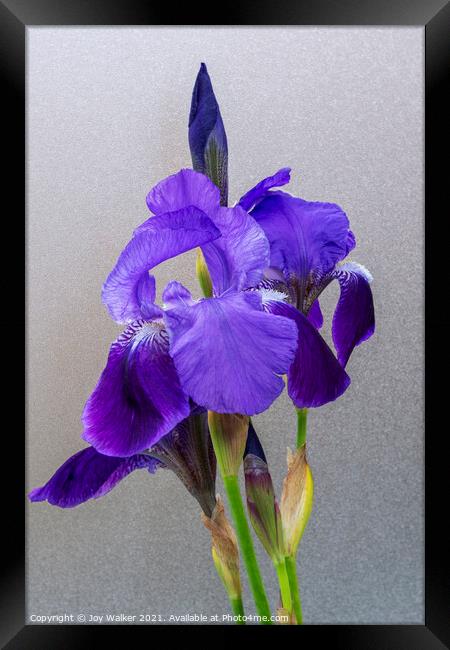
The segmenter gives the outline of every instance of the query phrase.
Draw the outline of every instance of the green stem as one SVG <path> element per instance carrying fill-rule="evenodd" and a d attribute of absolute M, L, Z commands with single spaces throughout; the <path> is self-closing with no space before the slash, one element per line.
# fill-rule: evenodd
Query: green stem
<path fill-rule="evenodd" d="M 275 565 L 276 570 L 278 577 L 279 584 L 282 604 L 283 608 L 287 610 L 290 615 L 292 611 L 292 605 L 290 584 L 286 568 L 285 560 L 281 562 Z"/>
<path fill-rule="evenodd" d="M 230 603 L 232 611 L 235 616 L 239 617 L 236 624 L 241 625 L 245 625 L 244 616 L 244 611 L 242 599 L 239 595 L 238 597 L 234 598 L 230 598 Z"/>
<path fill-rule="evenodd" d="M 303 446 L 306 442 L 307 420 L 307 408 L 302 408 L 300 409 L 296 409 L 297 413 L 297 447 L 298 449 Z"/>
<path fill-rule="evenodd" d="M 285 565 L 289 581 L 290 591 L 292 598 L 293 611 L 295 615 L 298 626 L 302 624 L 302 611 L 299 591 L 298 584 L 296 568 L 296 562 L 294 557 L 289 556 L 285 558 Z"/>
<path fill-rule="evenodd" d="M 254 548 L 243 505 L 238 483 L 238 479 L 236 475 L 222 476 L 229 504 L 236 530 L 239 545 L 246 568 L 257 611 L 262 618 L 261 624 L 271 624 L 271 613 L 255 554 Z"/>

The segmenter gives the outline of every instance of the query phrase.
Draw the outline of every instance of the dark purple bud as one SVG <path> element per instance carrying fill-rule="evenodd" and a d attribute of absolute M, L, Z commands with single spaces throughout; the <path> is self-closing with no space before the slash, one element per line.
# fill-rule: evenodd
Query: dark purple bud
<path fill-rule="evenodd" d="M 275 565 L 284 561 L 284 547 L 282 522 L 280 513 L 267 463 L 258 456 L 251 453 L 244 458 L 245 481 L 247 500 L 247 504 L 250 520 L 255 532 Z"/>
<path fill-rule="evenodd" d="M 260 458 L 265 462 L 267 462 L 261 443 L 257 435 L 251 420 L 250 420 L 247 439 L 246 446 L 244 453 L 244 459 L 248 454 L 252 454 Z"/>
<path fill-rule="evenodd" d="M 189 143 L 192 157 L 193 169 L 209 177 L 217 186 L 220 190 L 221 200 L 221 205 L 227 206 L 228 194 L 228 154 L 226 134 L 219 108 L 205 63 L 201 63 L 193 90 L 189 120 Z"/>

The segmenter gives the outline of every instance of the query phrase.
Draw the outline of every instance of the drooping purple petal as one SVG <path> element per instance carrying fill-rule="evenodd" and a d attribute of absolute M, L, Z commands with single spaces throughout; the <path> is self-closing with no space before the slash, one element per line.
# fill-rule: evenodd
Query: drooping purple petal
<path fill-rule="evenodd" d="M 294 358 L 297 342 L 297 328 L 290 319 L 276 317 L 262 311 L 261 297 L 255 292 L 239 293 L 229 292 L 219 298 L 204 299 L 189 307 L 181 297 L 178 305 L 166 311 L 165 318 L 170 337 L 170 352 L 178 372 L 182 387 L 196 403 L 216 412 L 252 415 L 265 410 L 283 390 L 284 383 L 280 375 L 286 372 Z"/>
<path fill-rule="evenodd" d="M 264 179 L 242 196 L 238 204 L 247 211 L 249 211 L 258 203 L 260 199 L 264 197 L 271 188 L 284 186 L 290 182 L 290 175 L 291 169 L 287 167 L 279 170 L 273 175 Z"/>
<path fill-rule="evenodd" d="M 148 455 L 138 454 L 126 458 L 106 456 L 98 452 L 91 446 L 78 452 L 67 460 L 55 473 L 44 486 L 36 488 L 29 493 L 29 499 L 34 502 L 39 501 L 47 501 L 51 504 L 64 508 L 74 507 L 92 498 L 98 498 L 106 494 L 120 481 L 136 469 L 146 469 L 152 474 L 162 463 L 158 460 Z"/>
<path fill-rule="evenodd" d="M 183 169 L 178 172 L 168 177 L 160 182 L 148 193 L 146 201 L 149 208 L 156 215 L 168 212 L 176 211 L 190 206 L 194 206 L 209 215 L 215 211 L 220 205 L 220 192 L 216 185 L 204 175 L 191 169 Z"/>
<path fill-rule="evenodd" d="M 111 347 L 106 366 L 94 391 L 86 404 L 83 414 L 84 432 L 83 437 L 101 453 L 113 456 L 129 456 L 149 448 L 174 427 L 177 423 L 188 415 L 190 411 L 188 398 L 181 388 L 173 362 L 168 351 L 168 336 L 162 322 L 149 322 L 137 321 L 126 329 Z"/>
<path fill-rule="evenodd" d="M 318 407 L 336 399 L 344 393 L 350 383 L 350 379 L 322 337 L 305 316 L 292 306 L 283 302 L 271 302 L 266 306 L 272 313 L 294 319 L 298 329 L 298 346 L 294 361 L 288 372 L 288 392 L 295 405 L 300 408 Z"/>
<path fill-rule="evenodd" d="M 192 97 L 189 121 L 189 142 L 194 170 L 202 173 L 209 177 L 220 189 L 222 206 L 227 204 L 228 190 L 228 175 L 227 170 L 228 154 L 226 134 L 219 108 L 205 64 L 202 63 L 195 82 Z"/>
<path fill-rule="evenodd" d="M 264 269 L 268 266 L 270 257 L 270 250 L 268 241 L 262 229 L 250 215 L 240 207 L 230 208 L 220 208 L 212 217 L 216 226 L 221 232 L 223 236 L 201 247 L 205 258 L 213 285 L 214 295 L 218 296 L 230 288 L 238 290 L 257 284 L 262 277 Z"/>
<path fill-rule="evenodd" d="M 323 325 L 323 317 L 318 298 L 312 304 L 310 309 L 307 315 L 308 320 L 313 324 L 316 329 L 320 329 Z"/>
<path fill-rule="evenodd" d="M 220 236 L 220 232 L 204 212 L 192 206 L 149 219 L 135 235 L 122 252 L 113 270 L 108 277 L 103 287 L 102 298 L 114 320 L 121 323 L 133 321 L 142 317 L 147 318 L 152 306 L 157 311 L 157 307 L 150 305 L 154 299 L 154 282 L 147 280 L 149 270 L 163 261 L 206 243 Z M 145 314 L 141 308 L 143 287 L 146 291 Z"/>
<path fill-rule="evenodd" d="M 337 262 L 347 254 L 349 223 L 346 215 L 338 205 L 329 203 L 309 202 L 276 190 L 267 196 L 252 210 L 252 215 L 264 230 L 271 246 L 271 265 L 281 269 L 288 274 L 293 274 L 305 285 L 310 272 L 318 270 L 323 274 L 331 271 Z"/>
<path fill-rule="evenodd" d="M 333 317 L 332 328 L 332 335 L 340 363 L 345 367 L 354 347 L 371 337 L 375 329 L 375 322 L 373 298 L 370 286 L 372 275 L 361 265 L 349 262 L 337 267 L 333 274 L 340 284 L 341 291 L 339 300 Z"/>

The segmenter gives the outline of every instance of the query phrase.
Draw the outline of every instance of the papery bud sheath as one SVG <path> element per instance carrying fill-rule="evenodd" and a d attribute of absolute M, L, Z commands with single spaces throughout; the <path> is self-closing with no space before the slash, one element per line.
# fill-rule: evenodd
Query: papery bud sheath
<path fill-rule="evenodd" d="M 299 543 L 304 531 L 312 509 L 313 499 L 313 480 L 311 471 L 306 459 L 306 446 L 304 445 L 293 453 L 289 448 L 287 456 L 288 472 L 284 481 L 280 507 L 287 556 L 294 557 Z"/>

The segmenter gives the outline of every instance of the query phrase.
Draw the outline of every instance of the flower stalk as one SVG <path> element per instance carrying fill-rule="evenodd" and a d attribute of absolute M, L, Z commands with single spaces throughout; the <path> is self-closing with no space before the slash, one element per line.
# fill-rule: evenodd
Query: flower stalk
<path fill-rule="evenodd" d="M 251 523 L 255 532 L 273 563 L 277 574 L 281 599 L 281 607 L 289 616 L 290 622 L 292 618 L 292 600 L 290 583 L 285 561 L 286 553 L 282 520 L 266 458 L 261 444 L 252 423 L 250 423 L 244 461 L 245 481 L 247 500 L 247 507 Z"/>
<path fill-rule="evenodd" d="M 280 590 L 282 604 L 283 608 L 287 610 L 288 614 L 292 612 L 292 604 L 291 589 L 289 577 L 287 571 L 285 560 L 281 560 L 278 564 L 275 564 L 275 568 L 277 573 Z"/>
<path fill-rule="evenodd" d="M 297 416 L 297 449 L 299 449 L 306 444 L 307 422 L 307 408 L 296 408 Z"/>
<path fill-rule="evenodd" d="M 246 569 L 257 612 L 262 618 L 262 624 L 271 624 L 271 614 L 270 609 L 256 557 L 252 539 L 246 518 L 239 487 L 237 476 L 223 476 L 223 480 L 230 508 L 235 526 L 240 548 Z"/>
<path fill-rule="evenodd" d="M 292 610 L 295 616 L 296 622 L 300 626 L 303 621 L 301 604 L 296 567 L 296 558 L 288 555 L 285 559 L 285 565 L 290 587 L 290 592 L 292 600 Z"/>
<path fill-rule="evenodd" d="M 296 556 L 298 547 L 306 526 L 312 509 L 313 499 L 313 483 L 312 474 L 306 459 L 306 443 L 294 452 L 288 449 L 287 463 L 288 467 L 288 472 L 284 482 L 280 506 L 286 550 L 285 565 L 290 587 L 293 611 L 298 624 L 302 624 L 302 613 L 296 568 Z"/>
<path fill-rule="evenodd" d="M 221 414 L 210 411 L 208 417 L 211 437 L 219 469 L 224 485 L 238 540 L 239 546 L 246 569 L 257 612 L 261 617 L 261 624 L 271 624 L 271 612 L 255 553 L 254 547 L 246 517 L 238 482 L 238 471 L 241 463 L 246 442 L 249 421 L 248 417 L 235 414 Z"/>

